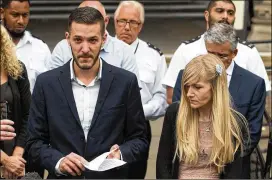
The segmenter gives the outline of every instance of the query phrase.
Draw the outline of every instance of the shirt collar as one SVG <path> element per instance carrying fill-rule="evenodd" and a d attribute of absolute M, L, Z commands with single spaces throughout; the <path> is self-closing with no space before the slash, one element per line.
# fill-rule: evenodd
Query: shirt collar
<path fill-rule="evenodd" d="M 134 53 L 138 45 L 139 41 L 138 37 L 130 46 L 130 48 L 131 46 L 134 51 Z"/>
<path fill-rule="evenodd" d="M 70 77 L 72 81 L 74 81 L 78 82 L 77 78 L 74 73 L 73 62 L 74 62 L 73 57 L 70 62 L 70 73 L 71 77 Z M 101 80 L 102 76 L 102 62 L 101 58 L 99 58 L 100 64 L 100 65 L 99 69 L 98 74 L 95 78 L 95 82 L 99 80 Z"/>
<path fill-rule="evenodd" d="M 231 64 L 229 66 L 226 70 L 227 75 L 232 76 L 233 71 L 234 67 L 234 61 L 232 60 Z"/>
<path fill-rule="evenodd" d="M 30 32 L 26 31 L 24 32 L 24 36 L 22 37 L 17 45 L 17 47 L 22 46 L 28 43 L 32 43 L 32 38 L 33 40 L 32 34 L 31 36 Z"/>
<path fill-rule="evenodd" d="M 102 47 L 101 50 L 102 52 L 102 50 L 106 52 L 110 52 L 110 43 L 109 43 L 112 37 L 109 35 L 108 31 L 106 31 L 107 36 L 105 42 Z"/>

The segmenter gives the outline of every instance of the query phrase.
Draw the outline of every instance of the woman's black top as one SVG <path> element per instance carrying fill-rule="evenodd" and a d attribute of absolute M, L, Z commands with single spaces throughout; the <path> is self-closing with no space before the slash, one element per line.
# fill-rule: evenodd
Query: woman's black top
<path fill-rule="evenodd" d="M 1 105 L 1 112 L 0 110 L 1 115 L 1 119 L 7 119 L 12 120 L 12 112 L 13 100 L 13 96 L 11 88 L 8 83 L 8 81 L 1 85 L 1 95 L 0 99 Z M 0 144 L 0 149 L 4 151 L 6 154 L 11 155 L 13 151 L 15 143 L 15 142 L 14 138 L 13 140 L 5 141 L 1 141 Z"/>

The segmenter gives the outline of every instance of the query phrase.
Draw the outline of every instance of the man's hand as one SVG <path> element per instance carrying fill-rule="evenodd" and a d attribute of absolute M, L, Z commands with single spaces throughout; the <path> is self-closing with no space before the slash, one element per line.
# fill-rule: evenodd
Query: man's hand
<path fill-rule="evenodd" d="M 0 120 L 0 141 L 11 140 L 17 135 L 14 133 L 15 129 L 11 126 L 14 125 L 14 122 L 10 120 L 4 119 L 2 120 Z"/>
<path fill-rule="evenodd" d="M 8 171 L 8 174 L 7 173 L 7 172 L 6 172 L 6 176 L 10 177 L 10 178 L 14 176 L 21 176 L 23 173 L 25 168 L 25 164 L 26 162 L 22 157 L 16 156 L 10 156 L 8 157 L 2 161 L 2 165 L 3 164 L 5 169 L 7 169 L 4 172 L 6 171 Z"/>
<path fill-rule="evenodd" d="M 121 156 L 119 146 L 116 144 L 112 146 L 110 150 L 111 153 L 109 154 L 107 158 L 110 159 L 121 159 Z"/>
<path fill-rule="evenodd" d="M 85 169 L 82 163 L 86 161 L 84 158 L 74 153 L 70 153 L 70 154 L 65 157 L 65 158 L 61 160 L 59 168 L 60 172 L 64 174 L 69 174 L 73 176 L 80 176 L 83 170 L 84 172 L 85 170 Z"/>

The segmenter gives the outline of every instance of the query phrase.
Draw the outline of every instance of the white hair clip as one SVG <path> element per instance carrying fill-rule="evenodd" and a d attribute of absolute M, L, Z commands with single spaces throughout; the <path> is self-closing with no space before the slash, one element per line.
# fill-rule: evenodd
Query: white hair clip
<path fill-rule="evenodd" d="M 221 76 L 223 71 L 223 67 L 219 64 L 216 64 L 216 70 L 217 74 Z"/>

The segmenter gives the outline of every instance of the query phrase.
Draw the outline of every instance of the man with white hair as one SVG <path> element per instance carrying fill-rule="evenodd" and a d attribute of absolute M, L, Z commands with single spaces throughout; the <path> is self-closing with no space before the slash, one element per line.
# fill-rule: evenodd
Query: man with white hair
<path fill-rule="evenodd" d="M 169 65 L 166 75 L 163 80 L 163 84 L 167 86 L 167 100 L 168 104 L 172 103 L 173 88 L 175 84 L 178 74 L 180 70 L 185 68 L 186 64 L 194 57 L 197 55 L 206 54 L 207 52 L 206 47 L 205 49 L 204 34 L 191 40 L 183 42 L 178 48 L 174 54 Z M 253 44 L 250 44 L 245 41 L 239 42 L 237 47 L 238 53 L 234 60 L 238 65 L 261 77 L 265 80 L 266 88 L 267 92 L 271 91 L 271 84 L 268 77 L 264 64 L 256 48 Z M 233 26 L 235 21 L 235 16 L 236 8 L 232 0 L 211 0 L 207 8 L 204 13 L 205 18 L 206 22 L 206 28 L 209 29 L 215 22 L 228 24 Z"/>
<path fill-rule="evenodd" d="M 136 1 L 122 1 L 119 5 L 115 12 L 114 17 L 116 36 L 119 39 L 130 45 L 134 52 L 136 56 L 136 60 L 139 71 L 139 76 L 142 87 L 141 92 L 141 96 L 144 112 L 145 113 L 149 142 L 151 141 L 151 131 L 150 124 L 148 120 L 152 119 L 157 118 L 164 115 L 167 106 L 166 99 L 166 89 L 162 85 L 162 79 L 166 72 L 167 68 L 165 58 L 163 54 L 158 48 L 153 45 L 138 38 L 139 33 L 140 33 L 143 26 L 144 20 L 144 8 L 142 4 Z M 132 164 L 129 168 L 129 178 L 139 179 L 143 179 L 145 176 L 147 165 L 147 158 L 143 161 L 138 163 Z"/>
<path fill-rule="evenodd" d="M 106 39 L 104 43 L 100 52 L 100 57 L 108 63 L 117 67 L 119 67 L 134 73 L 138 78 L 138 69 L 136 63 L 135 56 L 132 51 L 130 47 L 125 43 L 109 35 L 109 34 L 106 30 L 105 35 L 104 35 Z M 52 53 L 52 59 L 50 63 L 49 64 L 49 69 L 53 69 L 61 66 L 68 62 L 73 56 L 72 55 L 71 47 L 69 45 L 66 39 L 64 39 L 58 43 L 54 49 Z M 79 6 L 79 8 L 84 7 L 92 7 L 96 9 L 103 15 L 105 23 L 106 28 L 109 22 L 109 16 L 107 16 L 104 6 L 98 1 L 83 1 Z"/>

